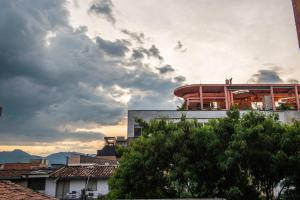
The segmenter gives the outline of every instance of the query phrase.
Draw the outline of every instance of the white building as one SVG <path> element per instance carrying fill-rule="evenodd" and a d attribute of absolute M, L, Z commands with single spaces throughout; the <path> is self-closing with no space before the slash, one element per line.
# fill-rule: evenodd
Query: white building
<path fill-rule="evenodd" d="M 108 180 L 113 173 L 118 164 L 118 160 L 111 160 L 95 157 L 80 155 L 72 155 L 68 160 L 68 165 L 57 169 L 50 168 L 43 166 L 43 168 L 38 167 L 30 163 L 15 163 L 3 164 L 0 170 L 0 180 L 8 180 L 46 195 L 60 199 L 79 199 L 82 194 L 82 190 L 86 191 L 85 193 L 89 198 L 87 199 L 95 199 L 100 196 L 106 195 L 109 191 Z"/>
<path fill-rule="evenodd" d="M 226 117 L 226 110 L 214 110 L 210 111 L 198 110 L 188 110 L 184 111 L 168 110 L 128 110 L 128 125 L 127 136 L 129 139 L 132 138 L 137 137 L 141 135 L 142 131 L 140 127 L 136 121 L 137 118 L 140 118 L 146 121 L 150 121 L 152 119 L 166 118 L 170 120 L 174 120 L 174 121 L 178 120 L 183 116 L 181 115 L 185 115 L 187 119 L 195 119 L 199 122 L 206 123 L 210 119 L 214 119 L 219 118 Z M 278 114 L 280 121 L 285 122 L 291 122 L 294 120 L 300 120 L 300 111 L 294 110 L 289 111 L 259 111 L 261 112 L 270 113 L 274 113 Z M 250 111 L 240 111 L 241 115 Z"/>
<path fill-rule="evenodd" d="M 183 103 L 179 110 L 183 111 L 171 110 L 128 110 L 128 128 L 127 135 L 129 139 L 140 136 L 142 131 L 138 124 L 136 122 L 136 118 L 140 118 L 146 121 L 153 119 L 164 118 L 171 120 L 179 120 L 184 114 L 187 119 L 195 119 L 199 122 L 207 123 L 209 119 L 226 117 L 226 112 L 233 106 L 238 107 L 241 114 L 248 112 L 253 109 L 261 112 L 272 113 L 277 113 L 279 117 L 279 120 L 285 123 L 295 120 L 300 120 L 300 84 L 232 84 L 232 79 L 226 79 L 225 84 L 195 84 L 185 85 L 175 89 L 174 91 L 174 95 L 182 99 Z"/>
<path fill-rule="evenodd" d="M 45 194 L 61 199 L 74 199 L 79 198 L 82 194 L 83 190 L 85 190 L 88 197 L 95 199 L 100 196 L 103 196 L 109 193 L 108 180 L 113 173 L 116 167 L 117 166 L 111 165 L 87 164 L 71 164 L 60 169 L 56 171 L 50 175 L 46 182 L 46 187 Z"/>

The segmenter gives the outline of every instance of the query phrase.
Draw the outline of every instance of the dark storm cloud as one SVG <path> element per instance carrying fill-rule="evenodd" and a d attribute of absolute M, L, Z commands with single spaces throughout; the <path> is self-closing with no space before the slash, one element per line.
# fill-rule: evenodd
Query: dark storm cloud
<path fill-rule="evenodd" d="M 160 74 L 164 74 L 173 72 L 176 70 L 170 65 L 164 65 L 164 66 L 157 68 L 159 70 Z"/>
<path fill-rule="evenodd" d="M 144 33 L 142 33 L 132 32 L 126 29 L 122 29 L 124 30 L 121 30 L 121 32 L 129 36 L 134 40 L 141 44 L 143 44 L 145 39 L 145 37 Z"/>
<path fill-rule="evenodd" d="M 116 22 L 115 16 L 114 16 L 113 12 L 113 8 L 114 6 L 111 0 L 95 0 L 89 9 L 89 13 L 94 13 L 104 17 L 105 19 L 114 25 Z"/>
<path fill-rule="evenodd" d="M 258 71 L 258 73 L 252 75 L 251 79 L 248 81 L 259 83 L 280 83 L 284 81 L 280 78 L 280 76 L 278 70 L 279 69 L 274 68 L 272 69 L 263 69 Z"/>
<path fill-rule="evenodd" d="M 144 58 L 144 54 L 145 55 L 149 58 L 153 58 L 157 59 L 162 62 L 164 59 L 160 54 L 160 52 L 158 48 L 154 45 L 151 46 L 151 47 L 147 49 L 148 48 L 142 47 L 142 46 L 138 48 L 133 50 L 132 57 L 134 59 L 139 59 Z"/>
<path fill-rule="evenodd" d="M 148 51 L 150 55 L 151 56 L 156 58 L 160 60 L 163 60 L 163 58 L 160 54 L 160 52 L 158 48 L 154 45 L 153 44 L 149 50 L 148 48 Z"/>
<path fill-rule="evenodd" d="M 133 60 L 143 59 L 144 57 L 144 56 L 143 52 L 137 49 L 133 49 L 132 51 L 132 55 L 131 56 Z"/>
<path fill-rule="evenodd" d="M 184 82 L 185 80 L 186 82 L 186 78 L 185 77 L 180 75 L 181 76 L 178 76 L 174 77 L 174 80 L 180 83 Z"/>
<path fill-rule="evenodd" d="M 129 51 L 129 49 L 127 46 L 129 43 L 127 41 L 123 40 L 118 40 L 114 42 L 108 41 L 103 39 L 99 37 L 96 37 L 96 42 L 97 44 L 100 48 L 101 49 L 109 55 L 112 56 L 119 56 L 117 57 L 125 56 L 125 53 Z"/>
<path fill-rule="evenodd" d="M 73 30 L 68 21 L 68 13 L 65 9 L 65 1 L 59 0 L 46 0 L 42 1 L 30 0 L 21 0 L 17 1 L 0 1 L 0 103 L 4 108 L 3 115 L 0 119 L 0 132 L 1 144 L 17 144 L 17 141 L 32 142 L 52 142 L 65 140 L 78 141 L 94 141 L 102 138 L 103 134 L 77 132 L 73 129 L 63 129 L 69 124 L 75 124 L 96 123 L 102 125 L 115 124 L 126 115 L 126 107 L 114 97 L 112 88 L 116 86 L 138 92 L 134 93 L 128 105 L 132 108 L 145 107 L 170 108 L 174 105 L 167 101 L 172 98 L 172 90 L 179 85 L 170 78 L 163 78 L 149 67 L 141 62 L 135 62 L 135 69 L 128 69 L 123 65 L 127 62 L 125 54 L 130 50 L 130 44 L 124 40 L 109 41 L 97 36 L 96 42 L 94 42 L 86 35 L 87 27 L 81 27 Z M 142 54 L 159 59 L 161 56 L 157 47 L 153 46 L 149 49 L 142 48 Z"/>

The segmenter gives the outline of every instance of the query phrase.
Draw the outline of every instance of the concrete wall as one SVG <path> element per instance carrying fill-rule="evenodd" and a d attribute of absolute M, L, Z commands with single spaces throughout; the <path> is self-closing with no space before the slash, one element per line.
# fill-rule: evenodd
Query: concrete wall
<path fill-rule="evenodd" d="M 117 160 L 116 156 L 96 156 L 96 157 L 108 160 Z"/>
<path fill-rule="evenodd" d="M 55 179 L 46 179 L 45 194 L 50 196 L 55 197 L 56 191 L 56 183 Z"/>
<path fill-rule="evenodd" d="M 145 120 L 146 121 L 148 121 L 152 119 L 165 117 L 171 120 L 179 120 L 183 113 L 189 119 L 195 119 L 200 122 L 206 123 L 210 119 L 212 119 L 221 118 L 226 116 L 226 111 L 186 111 L 166 110 L 128 110 L 128 127 L 127 134 L 128 138 L 134 137 L 134 125 L 136 124 L 135 119 L 137 118 L 141 118 Z M 279 116 L 279 120 L 283 122 L 291 122 L 293 119 L 300 120 L 300 112 L 298 111 L 285 111 L 281 112 L 276 112 Z M 274 113 L 271 111 L 262 111 L 260 112 L 270 113 Z M 241 111 L 241 115 L 247 112 L 249 111 Z"/>
<path fill-rule="evenodd" d="M 85 188 L 85 184 L 86 180 L 84 179 L 81 179 L 77 180 L 70 180 L 70 187 L 69 191 L 71 192 L 74 191 L 81 192 L 82 189 Z"/>
<path fill-rule="evenodd" d="M 99 195 L 104 195 L 108 194 L 109 190 L 108 185 L 108 180 L 97 180 L 97 191 L 93 191 L 93 192 L 95 195 L 96 198 Z M 86 180 L 85 179 L 81 179 L 79 180 L 70 180 L 70 192 L 75 191 L 79 192 L 79 194 L 84 187 L 85 189 L 85 184 Z"/>
<path fill-rule="evenodd" d="M 108 194 L 109 191 L 108 180 L 98 180 L 97 185 L 97 190 L 101 195 L 105 195 Z"/>
<path fill-rule="evenodd" d="M 79 164 L 80 162 L 80 155 L 78 154 L 72 154 L 66 159 L 68 159 L 67 162 L 68 166 L 70 164 Z"/>
<path fill-rule="evenodd" d="M 300 111 L 285 111 L 283 112 L 282 112 L 284 116 L 284 117 L 283 121 L 286 122 L 291 122 L 295 120 L 299 121 L 300 119 Z"/>
<path fill-rule="evenodd" d="M 107 179 L 103 180 L 99 180 L 101 179 L 97 180 L 97 191 L 94 191 L 95 197 L 96 197 L 99 195 L 104 195 L 108 194 L 109 190 L 108 184 L 108 180 Z M 86 179 L 72 179 L 74 180 L 70 180 L 70 185 L 69 192 L 75 191 L 81 193 L 81 190 L 86 187 L 85 186 Z M 56 193 L 56 183 L 55 179 L 47 179 L 46 181 L 46 185 L 45 194 L 50 196 L 55 197 Z"/>

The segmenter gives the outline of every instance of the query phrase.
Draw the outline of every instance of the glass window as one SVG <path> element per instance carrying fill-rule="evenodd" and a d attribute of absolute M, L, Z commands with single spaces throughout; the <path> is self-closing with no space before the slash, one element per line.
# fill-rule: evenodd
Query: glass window
<path fill-rule="evenodd" d="M 87 184 L 87 190 L 90 191 L 96 191 L 97 189 L 97 181 L 95 180 L 89 180 Z"/>
<path fill-rule="evenodd" d="M 138 125 L 134 125 L 134 137 L 138 137 L 141 136 L 142 132 L 142 128 Z"/>
<path fill-rule="evenodd" d="M 41 191 L 45 190 L 45 182 L 46 182 L 45 178 L 35 178 L 31 179 L 28 179 L 28 188 L 33 189 L 31 190 Z"/>

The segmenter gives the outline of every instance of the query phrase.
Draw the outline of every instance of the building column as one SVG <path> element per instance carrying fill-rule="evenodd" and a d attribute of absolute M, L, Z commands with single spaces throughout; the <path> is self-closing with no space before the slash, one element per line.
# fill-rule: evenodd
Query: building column
<path fill-rule="evenodd" d="M 225 84 L 224 88 L 224 92 L 225 102 L 226 110 L 229 110 L 229 107 L 228 102 L 229 104 L 228 99 L 228 94 L 227 87 Z"/>
<path fill-rule="evenodd" d="M 228 96 L 228 106 L 230 110 L 232 105 L 231 96 L 231 90 L 227 90 Z"/>
<path fill-rule="evenodd" d="M 186 101 L 186 110 L 189 110 L 189 105 L 190 103 L 188 98 Z"/>
<path fill-rule="evenodd" d="M 234 104 L 234 100 L 232 91 L 230 92 L 231 106 L 235 105 Z"/>
<path fill-rule="evenodd" d="M 299 97 L 298 88 L 298 87 L 299 86 L 295 85 L 295 95 L 297 107 L 298 112 L 300 109 Z"/>
<path fill-rule="evenodd" d="M 276 111 L 276 108 L 274 96 L 273 86 L 270 86 L 271 97 L 272 101 L 272 107 L 273 111 Z"/>
<path fill-rule="evenodd" d="M 199 87 L 199 91 L 200 105 L 200 109 L 203 110 L 203 95 L 202 86 Z"/>

